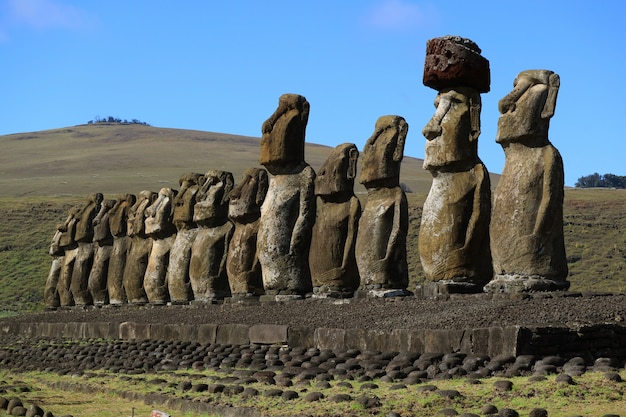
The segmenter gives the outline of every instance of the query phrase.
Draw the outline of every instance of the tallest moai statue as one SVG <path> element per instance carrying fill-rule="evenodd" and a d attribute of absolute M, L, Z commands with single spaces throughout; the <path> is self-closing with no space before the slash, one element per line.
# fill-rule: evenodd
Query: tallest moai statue
<path fill-rule="evenodd" d="M 564 243 L 563 224 L 564 174 L 562 160 L 558 151 L 548 140 L 549 122 L 554 113 L 560 82 L 559 76 L 550 70 L 526 70 L 516 76 L 513 90 L 499 102 L 500 115 L 496 140 L 503 148 L 505 155 L 505 165 L 494 196 L 494 204 L 491 224 L 492 248 L 495 277 L 485 288 L 490 292 L 515 292 L 565 290 L 570 286 L 566 279 L 568 272 Z"/>
<path fill-rule="evenodd" d="M 428 196 L 424 204 L 419 237 L 419 250 L 422 266 L 429 282 L 424 287 L 424 293 L 431 295 L 450 293 L 470 293 L 481 292 L 484 286 L 492 277 L 489 232 L 491 204 L 490 182 L 487 169 L 478 157 L 477 147 L 480 130 L 481 94 L 490 90 L 490 73 L 488 60 L 481 56 L 481 51 L 475 43 L 470 40 L 455 36 L 446 36 L 429 40 L 427 44 L 423 84 L 438 91 L 435 101 L 436 112 L 421 132 L 426 138 L 424 168 L 431 172 L 433 180 Z"/>

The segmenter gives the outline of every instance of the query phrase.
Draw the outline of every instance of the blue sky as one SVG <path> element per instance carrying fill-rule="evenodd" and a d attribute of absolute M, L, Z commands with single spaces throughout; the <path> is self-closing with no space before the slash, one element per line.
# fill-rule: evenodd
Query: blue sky
<path fill-rule="evenodd" d="M 311 105 L 306 141 L 332 146 L 351 141 L 362 149 L 379 115 L 396 114 L 404 117 L 410 126 L 404 155 L 423 158 L 425 140 L 420 131 L 434 112 L 435 91 L 421 84 L 426 40 L 450 34 L 469 38 L 478 44 L 491 66 L 491 92 L 483 94 L 482 129 L 478 154 L 491 172 L 500 173 L 505 160 L 501 147 L 495 143 L 498 115 L 497 102 L 510 91 L 516 74 L 525 69 L 551 69 L 562 77 L 556 112 L 551 122 L 550 139 L 564 158 L 566 185 L 573 186 L 578 177 L 596 172 L 626 175 L 626 132 L 622 99 L 626 96 L 624 77 L 626 65 L 626 2 L 619 0 L 557 2 L 541 0 L 505 1 L 335 0 L 297 1 L 289 0 L 193 1 L 149 0 L 0 0 L 0 53 L 4 59 L 0 71 L 0 135 L 57 128 L 85 123 L 89 120 L 110 115 L 124 119 L 138 119 L 158 127 L 183 128 L 259 137 L 263 121 L 274 111 L 281 93 L 297 93 L 306 96 Z"/>

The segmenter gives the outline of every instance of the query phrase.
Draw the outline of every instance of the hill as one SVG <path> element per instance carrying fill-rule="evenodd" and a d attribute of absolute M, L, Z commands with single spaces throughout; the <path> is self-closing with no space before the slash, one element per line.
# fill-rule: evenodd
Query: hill
<path fill-rule="evenodd" d="M 205 172 L 211 169 L 231 170 L 237 182 L 247 167 L 258 166 L 259 138 L 199 131 L 159 128 L 140 125 L 99 124 L 77 126 L 53 130 L 0 136 L 0 277 L 0 310 L 40 309 L 44 285 L 51 259 L 46 253 L 56 224 L 62 221 L 71 207 L 82 202 L 87 193 L 102 192 L 109 199 L 121 193 L 137 193 L 145 188 L 155 191 L 165 186 L 178 188 L 178 177 L 185 172 Z M 565 235 L 570 273 L 571 290 L 590 292 L 626 292 L 626 190 L 590 189 L 567 189 L 565 195 Z M 400 180 L 415 192 L 408 194 L 410 213 L 408 256 L 411 289 L 423 279 L 417 246 L 422 205 L 431 183 L 431 175 L 422 169 L 422 160 L 404 157 Z M 307 144 L 305 157 L 315 170 L 319 169 L 332 149 L 326 146 Z M 357 184 L 356 191 L 365 200 L 364 188 Z M 492 174 L 492 188 L 496 185 L 498 176 Z"/>
<path fill-rule="evenodd" d="M 109 124 L 98 123 L 45 131 L 0 136 L 0 197 L 10 197 L 68 195 L 85 195 L 95 192 L 101 192 L 108 196 L 123 193 L 136 193 L 144 189 L 158 190 L 163 187 L 178 188 L 178 179 L 182 173 L 189 172 L 203 173 L 211 169 L 227 170 L 234 174 L 236 182 L 248 167 L 258 166 L 259 138 L 200 131 L 163 128 L 139 125 Z M 412 191 L 427 193 L 431 182 L 431 175 L 422 169 L 422 160 L 405 156 L 402 164 L 401 179 Z M 331 151 L 331 147 L 313 144 L 306 144 L 306 160 L 316 170 L 320 168 Z M 364 188 L 358 184 L 357 191 L 363 192 Z"/>

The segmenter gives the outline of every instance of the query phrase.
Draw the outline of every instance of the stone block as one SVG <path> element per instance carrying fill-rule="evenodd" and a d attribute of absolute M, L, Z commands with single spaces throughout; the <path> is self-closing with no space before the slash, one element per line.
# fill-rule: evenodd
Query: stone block
<path fill-rule="evenodd" d="M 320 349 L 327 349 L 339 351 L 343 351 L 347 350 L 346 341 L 346 330 L 342 329 L 323 328 L 319 328 L 315 330 L 315 334 L 314 338 L 315 342 L 315 346 Z"/>
<path fill-rule="evenodd" d="M 288 339 L 287 344 L 291 347 L 300 347 L 311 348 L 315 346 L 315 330 L 311 328 L 303 327 L 288 327 Z"/>
<path fill-rule="evenodd" d="M 249 334 L 250 326 L 241 324 L 227 324 L 223 325 L 219 325 L 217 329 L 216 339 L 216 343 L 221 344 L 234 344 L 241 345 L 250 343 Z"/>
<path fill-rule="evenodd" d="M 426 352 L 425 343 L 425 330 L 407 330 L 407 344 L 406 351 L 409 352 L 423 353 Z"/>
<path fill-rule="evenodd" d="M 92 323 L 86 323 L 87 325 L 85 330 L 85 334 L 86 338 L 97 339 L 114 339 L 118 337 L 119 333 L 118 331 L 114 330 L 114 325 L 109 322 L 96 322 Z"/>
<path fill-rule="evenodd" d="M 198 342 L 202 344 L 212 344 L 216 342 L 217 331 L 218 325 L 214 324 L 203 324 L 198 327 Z"/>
<path fill-rule="evenodd" d="M 250 343 L 263 344 L 286 344 L 288 341 L 288 326 L 284 325 L 258 324 L 260 325 L 254 325 L 250 327 L 249 334 Z"/>
<path fill-rule="evenodd" d="M 176 340 L 179 340 L 185 342 L 198 342 L 198 327 L 193 325 L 174 325 L 177 329 L 178 335 Z M 169 326 L 174 326 L 173 324 Z"/>

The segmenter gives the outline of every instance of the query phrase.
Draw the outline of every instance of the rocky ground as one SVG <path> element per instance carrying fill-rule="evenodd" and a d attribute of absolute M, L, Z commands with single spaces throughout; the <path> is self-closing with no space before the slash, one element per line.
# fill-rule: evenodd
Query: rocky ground
<path fill-rule="evenodd" d="M 529 294 L 508 296 L 487 294 L 456 296 L 448 298 L 428 299 L 411 296 L 386 299 L 356 299 L 334 301 L 309 299 L 301 301 L 281 302 L 205 304 L 183 306 L 139 306 L 71 308 L 34 314 L 24 314 L 0 320 L 0 323 L 9 321 L 28 322 L 90 322 L 94 321 L 181 324 L 209 323 L 220 324 L 276 324 L 314 328 L 410 329 L 468 329 L 495 326 L 523 325 L 528 326 L 570 326 L 607 323 L 626 324 L 626 294 L 588 294 L 565 292 Z"/>
<path fill-rule="evenodd" d="M 285 400 L 318 401 L 357 403 L 365 409 L 378 409 L 387 401 L 377 387 L 384 385 L 396 390 L 418 385 L 440 396 L 458 396 L 462 394 L 437 389 L 435 381 L 462 376 L 470 381 L 496 376 L 503 378 L 530 376 L 539 380 L 557 372 L 564 385 L 588 371 L 603 371 L 606 380 L 622 385 L 620 370 L 624 369 L 624 359 L 602 358 L 595 359 L 523 356 L 490 358 L 484 355 L 381 352 L 361 352 L 357 350 L 339 352 L 300 348 L 257 345 L 234 346 L 204 345 L 188 342 L 134 341 L 112 341 L 94 340 L 89 343 L 40 338 L 29 340 L 17 335 L 5 335 L 0 341 L 0 368 L 16 371 L 38 370 L 88 379 L 98 378 L 97 371 L 109 371 L 117 375 L 138 375 L 137 383 L 148 385 L 162 384 L 143 400 L 163 404 L 183 398 L 190 392 L 222 393 L 243 398 L 278 395 Z M 183 324 L 205 323 L 226 324 L 280 324 L 290 326 L 379 329 L 467 329 L 492 326 L 539 325 L 573 326 L 606 323 L 626 324 L 626 294 L 543 293 L 508 296 L 480 294 L 434 299 L 411 297 L 389 299 L 309 300 L 286 302 L 195 304 L 184 306 L 138 306 L 73 308 L 14 316 L 0 320 L 0 324 L 10 322 L 90 322 L 94 321 Z M 181 370 L 195 372 L 218 371 L 223 374 L 200 383 L 192 378 L 174 383 L 165 374 Z M 485 415 L 520 415 L 513 410 L 508 414 L 493 410 L 492 404 L 486 403 L 481 411 Z M 198 412 L 216 412 L 208 402 L 191 401 Z M 161 379 L 139 376 L 161 370 Z M 507 387 L 495 387 L 496 391 L 510 389 L 509 381 Z M 348 393 L 336 394 L 341 386 Z M 537 410 L 537 415 L 546 415 L 544 410 Z"/>

